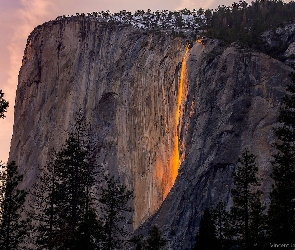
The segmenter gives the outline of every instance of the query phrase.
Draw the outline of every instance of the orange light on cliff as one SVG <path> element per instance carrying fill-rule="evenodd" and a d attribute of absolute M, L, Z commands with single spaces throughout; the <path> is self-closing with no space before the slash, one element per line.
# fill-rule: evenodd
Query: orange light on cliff
<path fill-rule="evenodd" d="M 185 86 L 186 71 L 187 71 L 186 65 L 187 57 L 189 49 L 187 46 L 186 49 L 184 57 L 183 57 L 179 83 L 177 101 L 177 107 L 175 115 L 176 129 L 175 133 L 174 146 L 173 154 L 171 164 L 172 162 L 172 177 L 171 175 L 173 185 L 175 181 L 178 174 L 178 170 L 180 165 L 179 148 L 179 138 L 178 134 L 179 132 L 178 130 L 180 122 L 181 108 Z"/>
<path fill-rule="evenodd" d="M 176 107 L 175 113 L 173 114 L 174 118 L 170 127 L 173 132 L 172 138 L 173 142 L 169 150 L 171 152 L 167 159 L 157 158 L 155 165 L 155 172 L 154 172 L 156 180 L 156 185 L 161 185 L 162 192 L 161 194 L 164 201 L 174 184 L 178 174 L 178 170 L 181 163 L 179 152 L 180 145 L 179 144 L 179 129 L 181 126 L 181 116 L 183 99 L 185 98 L 187 87 L 186 85 L 187 81 L 187 69 L 186 64 L 189 50 L 188 46 L 182 60 L 182 64 L 180 74 L 178 88 L 177 92 Z"/>
<path fill-rule="evenodd" d="M 174 184 L 177 176 L 178 174 L 178 170 L 180 165 L 179 144 L 179 135 L 178 137 L 179 131 L 180 121 L 182 106 L 183 99 L 184 97 L 184 93 L 186 88 L 185 83 L 186 83 L 187 69 L 186 65 L 187 57 L 189 50 L 188 46 L 186 49 L 184 56 L 182 60 L 182 65 L 180 75 L 178 90 L 177 99 L 177 103 L 175 115 L 174 145 L 170 161 L 170 180 L 168 180 L 168 185 L 164 188 L 163 197 L 164 198 L 167 196 L 170 190 Z"/>
<path fill-rule="evenodd" d="M 177 108 L 175 116 L 176 120 L 176 124 L 178 127 L 179 123 L 179 119 L 181 111 L 181 106 L 183 97 L 184 87 L 184 83 L 186 75 L 186 65 L 187 55 L 189 50 L 187 46 L 186 49 L 184 57 L 183 56 L 181 71 L 180 76 L 180 80 L 178 89 L 177 104 Z"/>

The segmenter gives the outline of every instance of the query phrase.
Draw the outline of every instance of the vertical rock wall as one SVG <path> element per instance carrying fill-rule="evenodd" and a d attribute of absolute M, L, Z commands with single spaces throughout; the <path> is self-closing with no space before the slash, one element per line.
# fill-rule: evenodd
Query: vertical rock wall
<path fill-rule="evenodd" d="M 185 105 L 180 137 L 180 141 L 185 146 L 181 152 L 184 159 L 180 168 L 178 177 L 169 195 L 155 215 L 150 218 L 141 228 L 141 232 L 147 232 L 151 225 L 156 224 L 160 227 L 169 241 L 171 249 L 193 249 L 196 233 L 203 210 L 207 207 L 212 207 L 220 201 L 224 201 L 228 209 L 231 205 L 230 191 L 232 186 L 232 173 L 236 168 L 239 157 L 246 148 L 256 155 L 258 164 L 265 204 L 269 202 L 268 198 L 272 182 L 270 178 L 271 166 L 271 156 L 274 152 L 271 145 L 275 140 L 272 130 L 276 123 L 281 99 L 285 94 L 285 86 L 290 82 L 289 73 L 293 70 L 281 62 L 263 54 L 240 48 L 234 44 L 228 47 L 220 47 L 216 41 L 210 41 L 205 46 L 196 43 L 190 50 L 187 62 L 188 82 L 188 93 Z"/>
<path fill-rule="evenodd" d="M 172 38 L 162 33 L 138 31 L 129 26 L 101 23 L 84 18 L 50 22 L 36 28 L 29 37 L 20 73 L 16 99 L 14 132 L 11 144 L 10 160 L 16 160 L 25 176 L 24 185 L 28 188 L 34 183 L 38 174 L 38 166 L 45 166 L 53 148 L 58 150 L 66 138 L 66 134 L 74 120 L 74 113 L 81 107 L 92 127 L 92 139 L 95 143 L 97 162 L 104 171 L 121 177 L 128 187 L 134 189 L 135 194 L 134 207 L 134 224 L 135 228 L 157 210 L 169 191 L 173 184 L 172 157 L 175 142 L 177 126 L 175 118 L 180 67 L 185 48 L 184 43 L 178 38 Z"/>
<path fill-rule="evenodd" d="M 169 240 L 172 249 L 192 249 L 197 227 L 203 208 L 212 206 L 221 200 L 226 202 L 228 208 L 231 204 L 230 191 L 232 184 L 232 172 L 238 163 L 238 158 L 246 147 L 258 156 L 259 174 L 263 181 L 262 190 L 265 194 L 264 199 L 267 204 L 271 185 L 269 174 L 271 170 L 270 159 L 272 152 L 271 143 L 275 140 L 271 130 L 276 122 L 279 105 L 289 79 L 288 74 L 293 70 L 284 64 L 265 55 L 240 48 L 235 45 L 227 47 L 219 46 L 216 41 L 210 41 L 205 46 L 195 43 L 190 49 L 185 63 L 186 67 L 181 67 L 185 50 L 185 42 L 179 38 L 173 38 L 163 32 L 148 32 L 136 30 L 129 26 L 108 24 L 82 18 L 77 18 L 47 23 L 35 29 L 29 37 L 20 74 L 16 100 L 14 132 L 11 144 L 10 160 L 16 160 L 25 176 L 23 185 L 29 188 L 34 182 L 38 173 L 38 166 L 45 166 L 53 148 L 58 149 L 66 139 L 66 133 L 74 119 L 74 113 L 81 107 L 92 127 L 92 138 L 95 144 L 97 162 L 104 171 L 120 176 L 127 186 L 135 191 L 134 210 L 134 229 L 149 217 L 140 230 L 145 233 L 153 223 L 159 226 Z M 175 184 L 165 200 L 174 180 L 173 162 L 175 151 L 177 145 L 182 163 Z M 186 73 L 183 74 L 184 84 L 180 110 L 178 108 L 179 81 L 181 69 Z M 180 112 L 179 120 L 176 114 Z"/>

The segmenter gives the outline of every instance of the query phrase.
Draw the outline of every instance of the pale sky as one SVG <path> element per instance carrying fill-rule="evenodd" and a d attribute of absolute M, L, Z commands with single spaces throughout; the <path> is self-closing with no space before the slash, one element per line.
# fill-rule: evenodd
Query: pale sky
<path fill-rule="evenodd" d="M 102 10 L 109 10 L 112 12 L 117 12 L 121 10 L 127 10 L 133 12 L 139 9 L 145 10 L 150 9 L 153 11 L 158 10 L 176 10 L 186 8 L 190 9 L 211 8 L 215 9 L 219 5 L 229 5 L 235 0 L 167 0 L 163 1 L 155 0 L 0 0 L 0 88 L 5 94 L 4 98 L 9 101 L 10 105 L 5 119 L 0 119 L 0 160 L 7 162 L 10 148 L 10 142 L 12 134 L 14 110 L 14 102 L 18 76 L 19 71 L 27 38 L 33 28 L 42 23 L 55 18 L 61 15 L 69 15 L 77 13 L 98 12 Z"/>

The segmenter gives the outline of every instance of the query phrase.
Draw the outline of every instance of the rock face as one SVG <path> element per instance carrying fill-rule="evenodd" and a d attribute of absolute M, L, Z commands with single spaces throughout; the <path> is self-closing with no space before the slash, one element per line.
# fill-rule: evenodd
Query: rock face
<path fill-rule="evenodd" d="M 295 26 L 294 22 L 290 22 L 290 23 L 277 28 L 276 29 L 264 32 L 261 36 L 261 39 L 263 44 L 264 50 L 271 54 L 272 54 L 278 58 L 286 64 L 294 68 L 295 68 L 294 52 L 295 40 Z"/>
<path fill-rule="evenodd" d="M 139 230 L 143 232 L 153 224 L 157 224 L 169 240 L 171 249 L 192 249 L 197 227 L 203 209 L 222 200 L 231 206 L 230 191 L 232 184 L 231 175 L 237 164 L 238 158 L 246 147 L 256 154 L 266 203 L 271 186 L 270 173 L 270 156 L 273 152 L 270 146 L 274 139 L 271 129 L 276 123 L 279 105 L 289 79 L 288 74 L 293 70 L 283 63 L 263 54 L 245 50 L 234 44 L 228 47 L 222 47 L 214 39 L 204 46 L 197 43 L 192 43 L 184 60 L 186 41 L 162 33 L 138 31 L 129 26 L 116 26 L 92 21 L 80 19 L 47 23 L 34 30 L 28 40 L 22 67 L 20 71 L 15 110 L 15 122 L 10 155 L 10 160 L 16 160 L 25 176 L 23 185 L 29 188 L 38 174 L 38 167 L 46 164 L 52 148 L 58 148 L 65 141 L 66 131 L 73 121 L 75 111 L 81 107 L 92 126 L 92 137 L 97 149 L 96 155 L 98 164 L 102 166 L 103 170 L 120 176 L 127 186 L 135 191 L 134 210 L 134 230 L 146 220 Z M 168 193 L 174 182 L 174 159 L 176 145 L 178 149 L 181 165 L 173 189 Z M 184 82 L 180 89 L 180 77 Z"/>
<path fill-rule="evenodd" d="M 157 224 L 162 228 L 170 242 L 172 249 L 192 249 L 194 243 L 197 227 L 203 210 L 216 204 L 220 201 L 224 201 L 229 209 L 231 205 L 230 192 L 232 185 L 232 173 L 238 162 L 238 158 L 246 147 L 256 155 L 259 168 L 259 175 L 263 182 L 262 187 L 264 194 L 264 202 L 268 203 L 268 195 L 271 189 L 271 180 L 269 176 L 271 169 L 270 161 L 273 150 L 271 146 L 275 139 L 272 132 L 272 128 L 276 123 L 280 101 L 285 92 L 285 86 L 290 80 L 288 76 L 291 70 L 288 66 L 266 55 L 241 49 L 234 44 L 230 47 L 224 48 L 215 45 L 214 42 L 203 47 L 196 45 L 190 50 L 187 62 L 188 82 L 188 93 L 180 136 L 181 143 L 185 145 L 182 153 L 184 158 L 175 184 L 167 198 L 155 215 L 150 218 L 140 229 L 144 232 L 150 225 Z"/>
<path fill-rule="evenodd" d="M 91 138 L 95 143 L 97 164 L 110 173 L 121 177 L 129 189 L 135 189 L 134 210 L 134 224 L 135 228 L 157 210 L 173 184 L 176 174 L 172 172 L 173 155 L 177 125 L 175 121 L 179 77 L 185 46 L 181 39 L 169 38 L 160 33 L 144 33 L 129 26 L 112 25 L 93 21 L 84 18 L 66 21 L 53 21 L 36 28 L 29 37 L 20 73 L 16 99 L 14 132 L 11 144 L 10 160 L 15 159 L 25 176 L 24 186 L 29 187 L 34 183 L 38 172 L 38 166 L 45 166 L 53 148 L 58 150 L 65 141 L 66 132 L 74 121 L 74 115 L 81 107 L 92 128 Z"/>

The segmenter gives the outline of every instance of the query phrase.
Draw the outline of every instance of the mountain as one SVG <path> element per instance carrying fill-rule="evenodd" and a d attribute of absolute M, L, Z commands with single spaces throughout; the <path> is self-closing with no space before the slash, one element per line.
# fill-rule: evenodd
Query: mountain
<path fill-rule="evenodd" d="M 133 188 L 135 192 L 133 222 L 133 229 L 145 232 L 152 225 L 158 225 L 170 243 L 171 249 L 191 249 L 202 211 L 222 200 L 231 206 L 230 191 L 233 182 L 231 176 L 239 157 L 246 147 L 257 156 L 260 176 L 263 180 L 264 199 L 267 204 L 271 187 L 270 172 L 270 161 L 273 150 L 271 145 L 275 140 L 272 131 L 277 119 L 279 106 L 286 86 L 290 81 L 288 74 L 294 69 L 285 63 L 263 53 L 233 43 L 225 45 L 218 39 L 209 39 L 203 44 L 167 29 L 159 30 L 140 29 L 129 24 L 103 21 L 85 15 L 58 19 L 39 26 L 32 32 L 28 39 L 19 76 L 15 108 L 15 120 L 9 160 L 15 160 L 24 176 L 23 186 L 29 189 L 38 178 L 40 166 L 45 166 L 53 150 L 58 150 L 65 141 L 66 133 L 74 122 L 74 114 L 80 107 L 91 126 L 91 139 L 95 146 L 95 161 L 103 171 L 119 176 L 128 188 Z"/>

